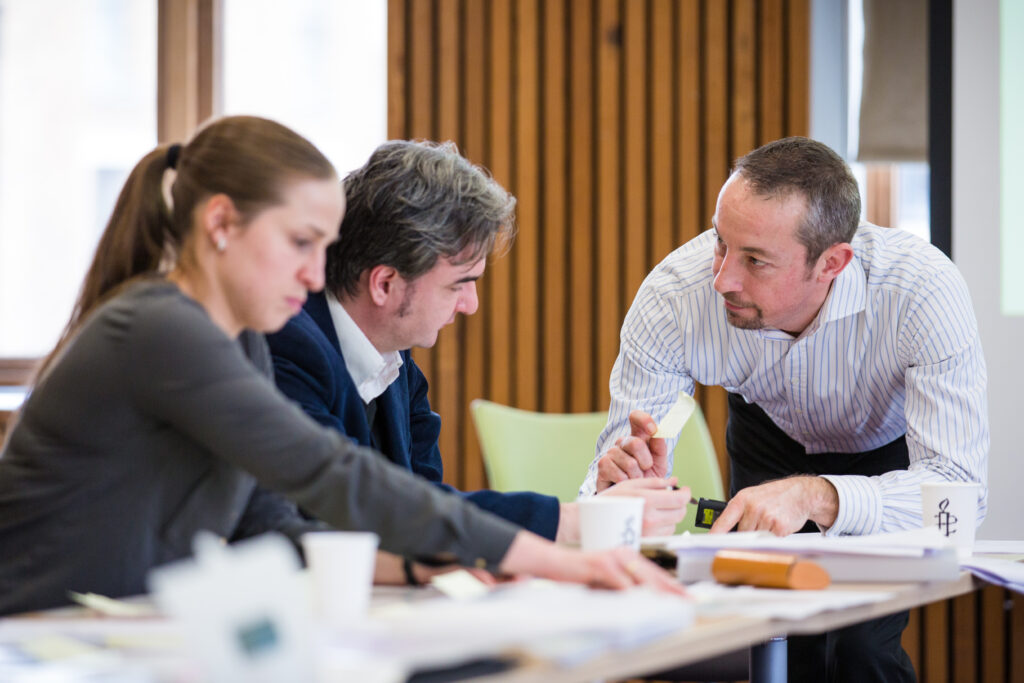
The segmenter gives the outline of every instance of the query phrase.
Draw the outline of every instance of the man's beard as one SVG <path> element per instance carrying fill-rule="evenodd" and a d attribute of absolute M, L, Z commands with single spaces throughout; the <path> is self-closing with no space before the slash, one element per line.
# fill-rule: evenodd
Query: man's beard
<path fill-rule="evenodd" d="M 403 294 L 403 298 L 399 305 L 399 309 L 395 315 L 399 318 L 403 318 L 408 315 L 411 305 L 411 301 L 415 286 L 414 283 L 409 283 L 406 288 Z"/>
<path fill-rule="evenodd" d="M 752 317 L 744 317 L 726 308 L 727 321 L 731 325 L 739 329 L 752 330 L 759 330 L 765 328 L 765 323 L 762 310 L 758 307 L 753 305 L 745 307 L 749 310 L 753 310 L 756 314 Z M 723 297 L 727 301 L 736 305 L 740 305 L 731 301 L 727 298 Z"/>

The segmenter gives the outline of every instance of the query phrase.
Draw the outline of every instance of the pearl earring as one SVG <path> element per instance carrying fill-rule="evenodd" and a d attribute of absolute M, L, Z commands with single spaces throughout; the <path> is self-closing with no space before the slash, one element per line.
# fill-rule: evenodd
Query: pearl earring
<path fill-rule="evenodd" d="M 225 251 L 227 245 L 227 241 L 225 237 L 222 236 L 217 238 L 215 245 L 216 250 L 219 252 Z"/>

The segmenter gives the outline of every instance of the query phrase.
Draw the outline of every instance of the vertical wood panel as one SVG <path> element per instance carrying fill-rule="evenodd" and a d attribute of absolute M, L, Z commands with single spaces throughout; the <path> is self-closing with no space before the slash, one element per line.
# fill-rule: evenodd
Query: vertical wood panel
<path fill-rule="evenodd" d="M 567 300 L 570 295 L 570 284 L 566 267 L 567 249 L 566 228 L 567 183 L 566 164 L 566 105 L 565 94 L 567 85 L 565 55 L 566 47 L 565 0 L 546 0 L 544 4 L 543 29 L 543 121 L 540 147 L 543 151 L 543 171 L 541 189 L 543 200 L 543 227 L 541 297 L 543 304 L 543 342 L 541 346 L 542 410 L 561 413 L 567 410 L 569 348 L 566 343 Z"/>
<path fill-rule="evenodd" d="M 732 91 L 731 114 L 731 125 L 732 129 L 730 159 L 734 159 L 754 149 L 757 145 L 757 125 L 756 108 L 757 76 L 755 63 L 757 43 L 757 30 L 755 25 L 757 8 L 754 0 L 733 0 L 731 22 L 732 32 L 731 85 Z"/>
<path fill-rule="evenodd" d="M 949 659 L 948 606 L 946 602 L 941 602 L 924 607 L 923 614 L 924 631 L 923 636 L 923 665 L 922 670 L 923 678 L 931 683 L 946 683 L 949 679 L 948 663 Z"/>
<path fill-rule="evenodd" d="M 730 121 L 729 96 L 729 59 L 728 50 L 730 33 L 728 21 L 729 3 L 711 1 L 704 5 L 704 94 L 704 122 L 703 126 L 704 146 L 703 171 L 707 178 L 703 200 L 704 212 L 708 219 L 713 214 L 719 189 L 727 177 L 730 165 L 729 127 Z"/>
<path fill-rule="evenodd" d="M 461 378 L 463 383 L 462 404 L 459 409 L 462 416 L 460 441 L 463 457 L 463 486 L 470 490 L 486 488 L 486 480 L 479 445 L 471 418 L 467 419 L 465 408 L 469 401 L 486 395 L 487 356 L 485 352 L 486 336 L 485 320 L 488 315 L 486 304 L 489 273 L 477 283 L 480 308 L 477 313 L 465 319 L 461 341 L 463 354 Z M 464 30 L 460 38 L 465 47 L 461 61 L 465 92 L 463 100 L 461 147 L 467 158 L 482 164 L 487 158 L 485 116 L 486 112 L 486 60 L 482 57 L 487 54 L 485 38 L 486 24 L 485 3 L 470 2 L 465 4 Z M 494 263 L 492 258 L 487 269 Z"/>
<path fill-rule="evenodd" d="M 678 226 L 674 232 L 674 243 L 678 246 L 695 237 L 709 224 L 710 214 L 703 205 L 703 181 L 702 168 L 703 148 L 702 113 L 703 109 L 701 19 L 701 0 L 683 0 L 677 4 L 677 21 L 675 26 L 678 37 L 676 50 L 678 69 L 678 78 L 675 119 L 678 123 L 676 157 L 679 165 L 677 195 L 679 199 Z"/>
<path fill-rule="evenodd" d="M 433 113 L 437 103 L 435 96 L 434 65 L 438 47 L 434 42 L 433 17 L 433 0 L 408 0 L 411 21 L 407 23 L 410 56 L 407 70 L 409 77 L 408 136 L 416 138 L 430 139 L 433 135 Z"/>
<path fill-rule="evenodd" d="M 408 137 L 406 78 L 408 66 L 406 22 L 410 15 L 407 6 L 406 0 L 388 0 L 387 45 L 387 132 L 389 139 L 399 139 Z"/>
<path fill-rule="evenodd" d="M 624 218 L 620 243 L 625 262 L 624 275 L 620 283 L 620 299 L 627 307 L 649 269 L 647 258 L 648 250 L 648 229 L 652 227 L 647 214 L 647 199 L 649 195 L 647 172 L 647 88 L 648 66 L 646 62 L 646 1 L 625 2 L 622 31 L 624 59 L 623 77 L 624 123 L 623 167 L 625 174 L 620 188 L 624 199 Z"/>
<path fill-rule="evenodd" d="M 763 144 L 784 136 L 785 113 L 784 102 L 785 87 L 784 78 L 784 0 L 763 0 L 758 4 L 759 16 L 760 45 L 758 52 L 759 79 L 758 102 L 759 125 L 758 136 L 758 144 Z"/>
<path fill-rule="evenodd" d="M 981 612 L 981 680 L 987 682 L 1002 681 L 1006 680 L 1007 674 L 1005 663 L 1007 654 L 1006 647 L 1007 643 L 1006 618 L 1004 608 L 1005 590 L 995 586 L 987 586 L 980 592 Z"/>
<path fill-rule="evenodd" d="M 952 668 L 950 680 L 956 683 L 977 683 L 977 644 L 975 636 L 977 629 L 976 610 L 977 602 L 975 594 L 969 594 L 957 598 L 951 601 L 951 625 L 953 629 L 952 644 Z"/>
<path fill-rule="evenodd" d="M 620 261 L 623 246 L 619 243 L 620 225 L 621 190 L 619 182 L 621 171 L 619 150 L 621 146 L 621 54 L 622 32 L 620 4 L 617 0 L 598 0 L 598 49 L 596 85 L 598 114 L 597 159 L 597 280 L 595 289 L 598 304 L 596 316 L 597 370 L 598 377 L 607 377 L 618 351 L 618 331 L 622 318 L 622 307 L 619 295 L 621 278 Z M 608 407 L 609 391 L 606 381 L 598 384 L 600 406 Z"/>
<path fill-rule="evenodd" d="M 569 6 L 571 51 L 571 77 L 569 111 L 570 129 L 570 175 L 571 199 L 569 203 L 571 240 L 569 263 L 571 271 L 571 327 L 567 336 L 570 346 L 571 383 L 568 410 L 575 412 L 598 411 L 597 388 L 608 383 L 597 376 L 594 351 L 596 298 L 594 294 L 594 152 L 594 21 L 593 4 L 588 0 L 572 2 Z"/>
<path fill-rule="evenodd" d="M 540 235 L 538 165 L 539 140 L 538 55 L 539 49 L 537 0 L 517 0 L 515 24 L 516 29 L 515 126 L 515 176 L 514 191 L 518 198 L 520 230 L 513 256 L 515 264 L 515 293 L 513 300 L 515 315 L 514 400 L 519 407 L 530 410 L 538 409 L 539 366 L 538 361 L 539 332 L 541 317 L 537 285 Z"/>
<path fill-rule="evenodd" d="M 1024 647 L 1021 646 L 1024 641 L 1024 595 L 1017 593 L 1012 593 L 1013 609 L 1009 625 L 1008 641 L 1011 645 L 1011 656 L 1009 680 L 1013 683 L 1024 683 Z M 959 633 L 966 633 L 966 630 L 960 630 Z"/>
<path fill-rule="evenodd" d="M 511 171 L 512 130 L 511 123 L 512 77 L 511 26 L 512 16 L 510 0 L 492 0 L 488 30 L 490 52 L 489 61 L 489 78 L 490 90 L 488 119 L 490 123 L 489 150 L 489 164 L 494 177 L 507 188 L 511 187 Z M 512 274 L 511 258 L 507 254 L 494 260 L 488 276 L 488 375 L 489 397 L 498 402 L 508 404 L 512 402 L 511 373 L 513 348 L 511 344 Z"/>
<path fill-rule="evenodd" d="M 921 612 L 921 608 L 917 608 L 910 611 L 908 622 L 907 626 L 902 634 L 901 643 L 904 649 L 907 653 L 916 673 L 922 671 L 921 658 L 921 631 L 922 625 Z"/>
<path fill-rule="evenodd" d="M 649 22 L 650 46 L 650 115 L 651 121 L 648 145 L 650 152 L 650 222 L 651 237 L 646 270 L 654 263 L 660 262 L 674 247 L 675 221 L 673 189 L 674 183 L 673 153 L 675 149 L 673 131 L 673 86 L 674 76 L 673 51 L 673 11 L 672 0 L 652 0 Z"/>
<path fill-rule="evenodd" d="M 439 445 L 445 472 L 452 470 L 451 480 L 459 487 L 466 487 L 466 468 L 461 466 L 459 436 L 460 426 L 463 420 L 460 380 L 463 370 L 460 366 L 460 339 L 462 327 L 465 323 L 462 315 L 456 322 L 440 331 L 434 351 L 434 369 L 430 377 L 434 390 L 433 409 L 443 416 Z M 436 84 L 435 98 L 437 118 L 431 138 L 443 141 L 458 140 L 460 133 L 459 98 L 461 85 L 458 34 L 459 16 L 457 0 L 435 0 L 437 45 Z"/>
<path fill-rule="evenodd" d="M 788 48 L 786 93 L 787 103 L 787 135 L 807 135 L 809 130 L 810 42 L 810 19 L 809 0 L 787 0 L 787 34 L 792 37 L 787 43 Z M 805 39 L 795 38 L 801 36 Z"/>

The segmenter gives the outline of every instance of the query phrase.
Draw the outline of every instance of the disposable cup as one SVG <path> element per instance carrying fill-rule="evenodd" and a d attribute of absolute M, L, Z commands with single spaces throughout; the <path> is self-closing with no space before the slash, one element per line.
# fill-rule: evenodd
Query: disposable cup
<path fill-rule="evenodd" d="M 331 627 L 342 627 L 356 623 L 365 617 L 370 600 L 379 537 L 375 533 L 365 532 L 322 531 L 304 534 L 301 539 L 311 581 L 311 592 L 315 616 Z"/>

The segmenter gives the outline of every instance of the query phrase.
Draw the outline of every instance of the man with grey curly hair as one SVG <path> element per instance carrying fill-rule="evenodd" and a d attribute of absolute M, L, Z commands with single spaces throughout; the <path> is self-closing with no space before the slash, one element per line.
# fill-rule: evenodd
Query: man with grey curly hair
<path fill-rule="evenodd" d="M 453 322 L 458 314 L 471 315 L 479 308 L 475 283 L 483 275 L 488 255 L 509 246 L 514 236 L 515 199 L 483 169 L 463 158 L 452 143 L 389 141 L 378 147 L 365 165 L 345 178 L 347 206 L 337 242 L 326 251 L 325 292 L 311 295 L 302 312 L 269 339 L 278 387 L 314 418 L 383 453 L 394 463 L 454 492 L 442 483 L 442 461 L 438 446 L 441 418 L 432 411 L 427 397 L 427 381 L 410 354 L 411 347 L 433 347 L 441 328 Z M 503 493 L 488 490 L 459 493 L 479 506 L 549 539 L 578 540 L 576 503 L 560 504 L 556 498 L 530 492 Z M 608 493 L 646 497 L 645 534 L 671 533 L 684 514 L 690 492 L 670 489 L 673 479 L 647 479 L 609 488 Z M 406 577 L 411 583 L 415 577 L 406 562 Z"/>

